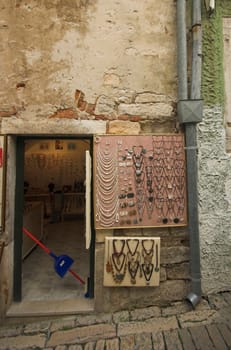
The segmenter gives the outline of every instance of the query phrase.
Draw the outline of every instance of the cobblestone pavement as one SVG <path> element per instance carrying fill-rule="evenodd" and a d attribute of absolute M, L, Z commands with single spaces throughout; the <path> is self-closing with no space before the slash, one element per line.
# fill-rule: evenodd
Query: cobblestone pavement
<path fill-rule="evenodd" d="M 186 302 L 177 302 L 163 308 L 154 306 L 141 309 L 127 310 L 110 314 L 93 314 L 65 317 L 53 320 L 19 324 L 0 327 L 0 350 L 27 350 L 31 349 L 62 350 L 173 350 L 226 350 L 231 349 L 231 292 L 225 292 L 214 295 L 202 300 L 194 311 Z"/>

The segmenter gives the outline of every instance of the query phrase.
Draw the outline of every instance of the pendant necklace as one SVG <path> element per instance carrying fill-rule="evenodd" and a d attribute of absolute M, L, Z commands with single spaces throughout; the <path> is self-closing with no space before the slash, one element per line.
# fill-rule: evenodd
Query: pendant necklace
<path fill-rule="evenodd" d="M 154 265 L 152 262 L 154 249 L 154 240 L 143 240 L 142 243 L 142 254 L 143 258 L 142 271 L 143 271 L 147 286 L 148 284 L 149 286 L 152 275 L 154 267 Z M 150 248 L 147 248 L 147 243 L 145 248 L 145 242 L 151 242 L 151 244 Z"/>
<path fill-rule="evenodd" d="M 110 242 L 108 239 L 107 244 L 107 250 L 108 248 L 107 256 L 106 271 L 107 273 L 111 273 L 112 271 L 112 266 L 110 252 Z"/>
<path fill-rule="evenodd" d="M 127 252 L 128 264 L 128 270 L 131 277 L 130 282 L 131 280 L 131 284 L 136 284 L 136 277 L 138 270 L 140 267 L 140 262 L 141 260 L 140 253 L 141 252 L 137 251 L 139 244 L 139 240 L 137 239 L 132 240 L 128 239 L 126 243 L 127 243 L 128 253 Z M 133 245 L 132 243 L 134 243 L 134 247 Z"/>
<path fill-rule="evenodd" d="M 124 251 L 125 244 L 125 240 L 119 240 L 115 239 L 114 241 L 113 239 L 113 244 L 112 263 L 112 273 L 114 281 L 119 284 L 122 283 L 123 280 L 125 276 L 127 266 L 126 261 L 126 254 L 122 251 Z M 118 242 L 120 242 L 121 248 L 120 246 L 120 251 L 117 251 L 118 247 Z M 117 246 L 116 244 L 117 242 Z"/>
<path fill-rule="evenodd" d="M 156 244 L 156 261 L 155 272 L 159 272 L 160 268 L 159 267 L 159 256 L 158 249 L 159 251 L 158 244 Z"/>

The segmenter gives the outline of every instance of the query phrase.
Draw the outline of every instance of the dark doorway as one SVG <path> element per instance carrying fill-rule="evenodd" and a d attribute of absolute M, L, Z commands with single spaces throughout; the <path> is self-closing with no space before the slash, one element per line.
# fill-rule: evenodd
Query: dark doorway
<path fill-rule="evenodd" d="M 92 237 L 90 249 L 86 249 L 85 226 L 86 215 L 85 204 L 85 151 L 91 151 L 91 139 L 67 137 L 53 138 L 18 137 L 17 148 L 16 189 L 16 198 L 17 208 L 15 218 L 15 256 L 14 297 L 15 301 L 52 300 L 59 300 L 93 297 L 94 245 L 94 237 Z M 81 283 L 68 271 L 62 279 L 56 272 L 55 263 L 56 259 L 48 254 L 30 238 L 21 232 L 21 227 L 25 227 L 53 253 L 57 256 L 64 254 L 70 256 L 74 261 L 71 268 L 86 284 Z"/>

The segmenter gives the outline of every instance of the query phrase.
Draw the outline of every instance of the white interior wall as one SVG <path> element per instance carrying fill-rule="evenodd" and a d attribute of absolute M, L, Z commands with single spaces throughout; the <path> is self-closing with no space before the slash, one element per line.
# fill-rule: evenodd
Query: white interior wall
<path fill-rule="evenodd" d="M 56 139 L 52 140 L 44 139 L 42 140 L 27 140 L 25 144 L 25 159 L 24 178 L 29 184 L 28 192 L 48 192 L 48 184 L 52 181 L 55 185 L 55 190 L 62 190 L 64 186 L 70 186 L 73 191 L 75 188 L 75 182 L 84 182 L 85 178 L 85 150 L 89 149 L 89 141 L 85 140 L 71 140 Z"/>

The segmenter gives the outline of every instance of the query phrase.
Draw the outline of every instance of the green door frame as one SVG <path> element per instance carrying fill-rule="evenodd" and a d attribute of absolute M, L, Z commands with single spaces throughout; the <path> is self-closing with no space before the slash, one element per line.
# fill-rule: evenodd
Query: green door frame
<path fill-rule="evenodd" d="M 32 140 L 39 139 L 37 140 L 48 139 L 71 139 L 75 140 L 80 139 L 87 139 L 90 143 L 90 149 L 89 149 L 91 156 L 93 153 L 93 137 L 66 135 L 41 135 L 43 136 L 27 135 L 28 136 L 22 135 L 24 136 L 17 136 L 16 141 L 16 179 L 15 202 L 14 234 L 14 256 L 13 289 L 13 300 L 16 302 L 20 302 L 22 299 L 22 235 L 23 219 L 24 197 L 24 154 L 25 150 L 24 143 L 25 140 Z M 90 268 L 86 296 L 90 298 L 94 298 L 94 272 L 95 250 L 95 234 L 94 225 L 93 214 L 91 214 L 91 224 L 92 230 L 91 239 L 91 243 L 89 251 L 89 264 Z M 93 203 L 91 206 L 92 208 L 91 213 L 93 213 Z M 93 202 L 93 193 L 92 195 L 92 204 Z"/>

